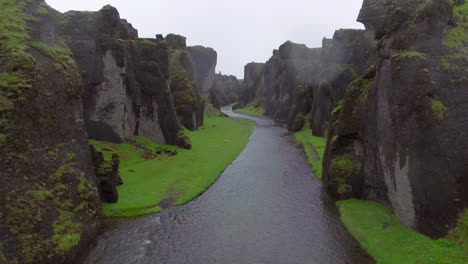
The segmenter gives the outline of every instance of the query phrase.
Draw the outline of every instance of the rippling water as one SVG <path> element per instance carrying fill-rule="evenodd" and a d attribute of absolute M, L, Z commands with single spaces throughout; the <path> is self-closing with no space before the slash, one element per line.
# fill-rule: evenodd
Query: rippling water
<path fill-rule="evenodd" d="M 294 264 L 363 264 L 374 263 L 363 251 L 341 223 L 335 205 L 321 189 L 321 182 L 314 177 L 303 153 L 296 145 L 286 129 L 277 126 L 270 119 L 243 116 L 226 109 L 225 112 L 232 116 L 242 116 L 256 121 L 257 125 L 246 148 L 210 189 L 198 198 L 184 206 L 168 209 L 159 214 L 147 216 L 108 227 L 102 236 L 86 263 L 119 264 L 143 263 L 174 264 Z"/>

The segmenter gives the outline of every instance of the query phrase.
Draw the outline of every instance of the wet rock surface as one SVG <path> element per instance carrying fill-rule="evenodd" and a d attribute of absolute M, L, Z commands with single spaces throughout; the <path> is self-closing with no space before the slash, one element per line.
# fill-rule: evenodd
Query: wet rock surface
<path fill-rule="evenodd" d="M 246 148 L 213 186 L 201 196 L 186 205 L 165 210 L 161 214 L 151 215 L 112 226 L 104 233 L 94 251 L 85 263 L 172 263 L 214 263 L 298 263 L 344 264 L 349 263 L 364 264 L 373 263 L 362 250 L 341 223 L 333 201 L 321 189 L 321 184 L 311 172 L 303 153 L 293 142 L 286 129 L 276 126 L 274 122 L 268 119 L 247 117 L 257 121 L 257 126 Z M 240 116 L 229 111 L 225 110 L 229 115 Z"/>
<path fill-rule="evenodd" d="M 467 52 L 466 42 L 457 44 L 451 35 L 467 16 L 454 11 L 463 2 L 437 1 L 396 1 L 365 1 L 359 18 L 369 29 L 373 29 L 381 47 L 375 65 L 349 86 L 340 110 L 336 111 L 328 138 L 329 142 L 325 156 L 324 169 L 324 185 L 335 197 L 344 198 L 355 197 L 386 202 L 391 205 L 403 223 L 433 237 L 440 237 L 453 227 L 459 214 L 468 206 L 468 195 L 466 191 L 468 184 L 467 172 L 468 104 L 467 80 L 461 70 L 467 68 L 467 61 L 455 58 Z"/>

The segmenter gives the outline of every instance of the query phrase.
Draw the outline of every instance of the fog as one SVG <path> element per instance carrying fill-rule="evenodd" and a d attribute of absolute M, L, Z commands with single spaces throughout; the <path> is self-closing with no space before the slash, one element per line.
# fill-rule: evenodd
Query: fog
<path fill-rule="evenodd" d="M 310 47 L 320 47 L 323 37 L 331 38 L 336 29 L 345 28 L 364 28 L 361 24 L 355 21 L 363 0 L 289 0 L 285 1 L 273 0 L 104 0 L 83 0 L 77 1 L 55 0 L 46 0 L 48 4 L 59 11 L 78 10 L 96 11 L 106 4 L 111 4 L 119 10 L 121 17 L 127 19 L 139 32 L 139 37 L 153 37 L 159 33 L 166 35 L 171 32 L 186 36 L 188 45 L 201 45 L 214 48 L 218 53 L 218 62 L 217 71 L 243 78 L 243 66 L 250 62 L 265 62 L 271 57 L 272 51 L 287 40 L 305 44 Z"/>

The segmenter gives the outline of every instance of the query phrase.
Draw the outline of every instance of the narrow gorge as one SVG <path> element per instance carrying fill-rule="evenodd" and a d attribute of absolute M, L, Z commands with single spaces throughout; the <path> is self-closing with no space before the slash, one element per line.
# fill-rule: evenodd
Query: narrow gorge
<path fill-rule="evenodd" d="M 42 0 L 0 0 L 0 264 L 150 263 L 243 263 L 463 264 L 468 262 L 468 3 L 464 0 L 364 0 L 357 19 L 366 29 L 337 29 L 331 39 L 323 38 L 322 47 L 312 48 L 289 40 L 273 51 L 268 61 L 246 63 L 243 77 L 218 72 L 219 59 L 225 55 L 210 47 L 188 45 L 187 38 L 176 34 L 154 34 L 154 38 L 142 38 L 130 22 L 122 18 L 115 7 L 107 5 L 98 11 L 57 11 Z"/>

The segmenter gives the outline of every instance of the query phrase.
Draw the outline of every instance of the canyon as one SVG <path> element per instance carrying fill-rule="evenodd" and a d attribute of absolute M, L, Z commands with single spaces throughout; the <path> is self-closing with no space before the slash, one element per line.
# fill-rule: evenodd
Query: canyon
<path fill-rule="evenodd" d="M 257 126 L 248 145 L 246 141 L 252 130 L 245 123 L 231 134 L 244 134 L 243 145 L 232 150 L 239 154 L 247 144 L 246 150 L 223 175 L 221 182 L 229 182 L 230 174 L 247 191 L 248 181 L 242 180 L 242 168 L 260 169 L 268 160 L 253 166 L 255 151 L 280 148 L 278 141 L 291 153 L 290 159 L 277 153 L 276 158 L 289 174 L 312 175 L 304 172 L 305 161 L 281 135 L 300 132 L 323 140 L 327 144 L 319 161 L 323 170 L 322 183 L 292 177 L 287 188 L 280 183 L 284 176 L 278 174 L 268 192 L 290 193 L 293 186 L 312 204 L 314 199 L 323 199 L 317 208 L 340 233 L 335 239 L 355 248 L 357 244 L 339 223 L 331 201 L 366 200 L 378 202 L 388 207 L 403 225 L 433 239 L 449 237 L 458 227 L 466 231 L 466 209 L 468 205 L 468 90 L 467 3 L 462 0 L 365 0 L 357 19 L 366 29 L 339 29 L 317 49 L 287 41 L 274 51 L 269 61 L 249 63 L 245 66 L 243 80 L 216 72 L 218 54 L 213 48 L 187 45 L 186 37 L 174 34 L 157 35 L 153 38 L 140 38 L 137 30 L 110 4 L 95 12 L 81 11 L 58 12 L 41 0 L 0 0 L 0 227 L 0 263 L 82 263 L 95 244 L 103 227 L 103 205 L 119 203 L 119 185 L 132 184 L 130 162 L 133 154 L 127 148 L 135 149 L 144 160 L 158 162 L 200 147 L 211 148 L 211 142 L 200 144 L 193 135 L 222 125 L 234 129 L 232 116 L 247 118 L 221 108 L 232 104 L 234 111 L 252 107 L 288 130 L 283 131 L 264 119 L 256 117 Z M 184 198 L 179 189 L 169 189 L 169 198 L 150 205 L 163 209 L 189 202 L 201 193 Z M 222 204 L 222 184 L 209 189 L 219 197 L 212 204 Z M 159 216 L 151 215 L 143 222 L 133 221 L 129 226 L 146 225 Z M 261 172 L 256 187 L 268 185 L 267 174 Z M 347 257 L 349 248 L 339 246 L 340 261 Z M 313 191 L 313 199 L 296 182 L 302 182 Z M 287 213 L 287 200 L 277 198 L 283 213 Z M 354 259 L 368 259 L 360 247 Z M 462 248 L 466 246 L 466 237 L 456 235 Z M 211 205 L 203 197 L 193 203 Z M 295 208 L 294 217 L 301 217 L 301 208 Z M 216 139 L 227 144 L 234 140 L 234 135 L 231 139 Z M 121 237 L 120 233 L 110 238 L 103 236 L 109 241 Z M 265 193 L 262 199 L 275 199 Z M 330 236 L 320 233 L 331 244 Z M 255 211 L 262 206 L 250 204 Z M 167 231 L 153 230 L 154 235 Z M 164 213 L 164 221 L 172 220 Z M 287 225 L 289 231 L 300 232 Z M 199 188 L 207 189 L 213 182 Z M 188 162 L 197 162 L 192 156 Z"/>

